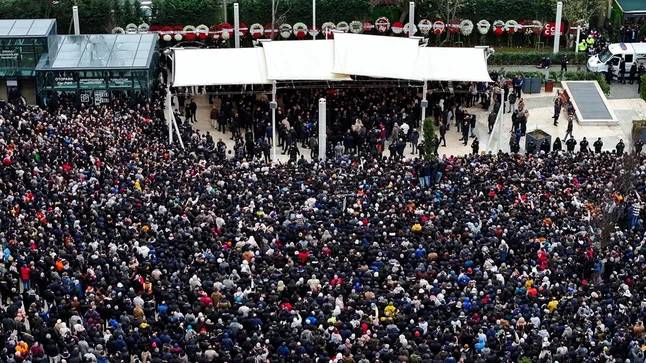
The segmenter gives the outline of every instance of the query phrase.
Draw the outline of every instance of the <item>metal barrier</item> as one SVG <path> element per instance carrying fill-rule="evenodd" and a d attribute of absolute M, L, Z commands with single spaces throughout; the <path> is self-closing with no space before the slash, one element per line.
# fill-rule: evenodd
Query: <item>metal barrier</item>
<path fill-rule="evenodd" d="M 486 145 L 484 149 L 487 152 L 497 153 L 500 149 L 505 150 L 505 143 L 503 139 L 504 132 L 503 128 L 503 124 L 504 114 L 505 105 L 501 105 L 496 116 L 496 120 L 492 131 L 487 141 Z"/>

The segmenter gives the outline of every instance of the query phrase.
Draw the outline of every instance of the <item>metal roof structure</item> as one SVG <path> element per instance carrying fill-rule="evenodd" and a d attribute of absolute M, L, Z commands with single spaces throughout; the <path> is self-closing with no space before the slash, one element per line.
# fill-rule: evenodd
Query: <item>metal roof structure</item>
<path fill-rule="evenodd" d="M 149 67 L 157 46 L 158 35 L 150 33 L 151 34 L 106 34 L 84 35 L 63 35 L 51 37 L 48 59 L 39 63 L 36 70 L 86 70 L 119 69 L 145 69 Z"/>
<path fill-rule="evenodd" d="M 52 33 L 52 30 L 55 30 L 56 23 L 56 19 L 0 19 L 0 38 L 15 38 L 38 37 L 46 37 Z"/>
<path fill-rule="evenodd" d="M 613 125 L 618 123 L 618 120 L 611 109 L 607 100 L 601 89 L 596 81 L 564 81 L 562 84 L 574 106 L 579 123 L 585 125 Z"/>
<path fill-rule="evenodd" d="M 646 14 L 646 2 L 643 0 L 615 0 L 625 14 L 631 15 L 633 14 L 638 15 L 642 15 Z"/>

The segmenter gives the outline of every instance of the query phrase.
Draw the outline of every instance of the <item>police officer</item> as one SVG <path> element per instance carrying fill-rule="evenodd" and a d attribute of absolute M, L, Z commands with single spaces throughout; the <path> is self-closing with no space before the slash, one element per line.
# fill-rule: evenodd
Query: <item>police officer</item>
<path fill-rule="evenodd" d="M 595 153 L 601 153 L 602 148 L 603 146 L 603 142 L 602 142 L 600 137 L 595 141 L 593 145 L 595 150 Z"/>
<path fill-rule="evenodd" d="M 624 152 L 625 146 L 623 142 L 623 139 L 620 139 L 620 140 L 616 146 L 616 152 L 617 156 L 622 156 Z"/>
<path fill-rule="evenodd" d="M 572 137 L 574 136 L 570 136 L 570 140 L 569 138 L 566 142 L 566 147 L 568 152 L 574 152 L 575 148 L 577 144 L 576 140 Z"/>
<path fill-rule="evenodd" d="M 589 150 L 589 143 L 586 138 L 585 136 L 582 141 L 579 144 L 580 148 L 580 152 L 587 153 Z"/>

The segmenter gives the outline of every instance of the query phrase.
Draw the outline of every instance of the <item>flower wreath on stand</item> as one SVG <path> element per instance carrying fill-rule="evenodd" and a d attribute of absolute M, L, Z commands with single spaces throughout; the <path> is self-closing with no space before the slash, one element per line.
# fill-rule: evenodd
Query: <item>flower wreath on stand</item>
<path fill-rule="evenodd" d="M 426 36 L 431 32 L 432 28 L 432 23 L 430 20 L 426 19 L 422 19 L 418 24 L 418 28 L 422 35 L 425 36 Z"/>
<path fill-rule="evenodd" d="M 376 28 L 379 33 L 386 33 L 390 28 L 390 22 L 388 18 L 384 17 L 381 17 L 377 19 L 376 18 L 375 25 Z"/>
<path fill-rule="evenodd" d="M 301 40 L 305 38 L 308 33 L 308 28 L 306 24 L 302 22 L 298 22 L 293 25 L 293 32 L 295 35 L 297 39 Z"/>

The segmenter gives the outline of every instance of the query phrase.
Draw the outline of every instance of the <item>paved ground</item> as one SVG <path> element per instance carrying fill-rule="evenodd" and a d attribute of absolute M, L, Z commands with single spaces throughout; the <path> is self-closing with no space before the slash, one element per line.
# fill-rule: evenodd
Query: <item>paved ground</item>
<path fill-rule="evenodd" d="M 575 122 L 573 126 L 573 135 L 578 142 L 585 136 L 591 146 L 597 138 L 601 138 L 604 150 L 612 150 L 619 141 L 623 139 L 627 149 L 631 148 L 630 137 L 632 129 L 632 120 L 646 119 L 646 102 L 640 99 L 612 99 L 608 101 L 619 121 L 619 125 L 605 126 L 593 126 L 589 125 L 583 126 Z M 562 113 L 557 126 L 553 126 L 553 101 L 557 88 L 552 94 L 543 93 L 523 96 L 529 112 L 529 118 L 527 128 L 527 132 L 540 129 L 551 135 L 553 140 L 557 137 L 564 138 L 567 128 L 567 124 L 565 112 Z M 500 132 L 494 132 L 494 139 L 491 144 L 493 152 L 498 149 L 508 152 L 511 126 L 511 114 L 505 114 L 499 127 Z M 525 151 L 525 137 L 520 141 L 521 151 Z"/>
<path fill-rule="evenodd" d="M 232 150 L 234 145 L 233 141 L 230 133 L 224 134 L 217 131 L 217 129 L 212 127 L 209 120 L 209 116 L 211 107 L 206 96 L 199 95 L 195 97 L 198 105 L 198 114 L 197 118 L 198 122 L 194 123 L 194 127 L 201 132 L 210 132 L 215 140 L 222 139 L 227 145 L 228 150 Z M 471 145 L 473 138 L 471 138 L 465 147 L 462 142 L 458 140 L 461 136 L 457 131 L 454 123 L 446 134 L 447 146 L 439 148 L 439 153 L 447 155 L 462 155 L 472 152 Z M 488 112 L 480 108 L 468 108 L 469 112 L 476 115 L 477 122 L 475 134 L 479 139 L 481 148 L 483 151 L 488 134 L 487 121 Z M 405 158 L 413 158 L 419 155 L 412 155 L 412 146 L 408 144 L 405 151 Z M 301 148 L 299 144 L 299 151 L 309 159 L 309 149 Z M 278 157 L 281 162 L 285 162 L 289 159 L 287 155 L 282 155 L 278 150 Z M 388 156 L 387 147 L 384 155 Z"/>

